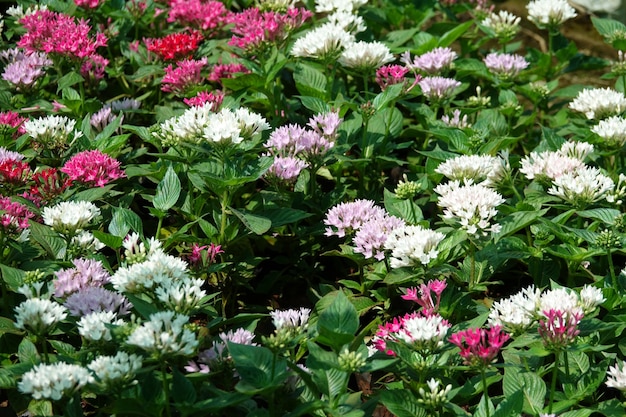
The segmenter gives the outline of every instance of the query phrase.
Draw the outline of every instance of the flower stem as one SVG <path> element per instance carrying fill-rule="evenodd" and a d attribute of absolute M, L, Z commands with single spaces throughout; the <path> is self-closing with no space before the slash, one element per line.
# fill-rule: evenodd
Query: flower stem
<path fill-rule="evenodd" d="M 161 374 L 162 380 L 163 390 L 165 397 L 165 401 L 166 417 L 172 417 L 170 406 L 170 394 L 169 385 L 167 381 L 167 369 L 165 361 L 161 360 Z"/>
<path fill-rule="evenodd" d="M 485 372 L 485 368 L 483 366 L 481 369 L 481 375 L 483 391 L 483 395 L 485 399 L 485 403 L 486 417 L 490 417 L 489 402 L 488 389 Z"/>
<path fill-rule="evenodd" d="M 549 405 L 548 414 L 552 414 L 554 395 L 554 394 L 556 390 L 556 385 L 558 370 L 558 365 L 560 357 L 560 352 L 558 349 L 555 353 L 555 358 L 551 384 L 549 399 Z"/>
<path fill-rule="evenodd" d="M 609 269 L 613 286 L 616 291 L 621 292 L 615 271 L 610 248 L 608 249 L 607 250 L 607 257 Z"/>

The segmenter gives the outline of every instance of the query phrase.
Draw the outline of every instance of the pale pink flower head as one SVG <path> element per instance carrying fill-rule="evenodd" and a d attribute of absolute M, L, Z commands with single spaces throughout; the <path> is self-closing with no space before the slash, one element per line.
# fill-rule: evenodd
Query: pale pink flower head
<path fill-rule="evenodd" d="M 88 9 L 92 9 L 96 8 L 100 5 L 102 1 L 100 0 L 74 0 L 74 2 L 78 7 L 82 7 Z"/>
<path fill-rule="evenodd" d="M 105 69 L 109 62 L 109 60 L 98 54 L 92 54 L 86 58 L 82 65 L 81 64 L 80 72 L 83 77 L 88 80 L 99 80 L 103 78 L 105 74 Z"/>
<path fill-rule="evenodd" d="M 9 82 L 18 90 L 26 90 L 33 86 L 45 73 L 45 67 L 52 66 L 52 62 L 45 53 L 36 52 L 29 54 L 16 54 L 14 60 L 6 65 L 2 74 L 2 79 Z"/>
<path fill-rule="evenodd" d="M 463 359 L 465 364 L 472 366 L 484 368 L 489 366 L 495 359 L 503 346 L 510 337 L 510 335 L 504 332 L 499 325 L 495 325 L 488 330 L 480 328 L 470 328 L 453 334 L 448 340 L 457 346 L 461 349 L 460 354 Z"/>
<path fill-rule="evenodd" d="M 385 257 L 385 244 L 389 233 L 394 230 L 405 226 L 405 222 L 401 219 L 394 216 L 391 216 L 385 213 L 383 216 L 373 217 L 367 221 L 357 230 L 353 240 L 355 247 L 354 252 L 363 254 L 366 259 L 374 258 L 381 262 Z"/>
<path fill-rule="evenodd" d="M 490 72 L 491 72 L 498 77 L 506 80 L 514 78 L 523 70 L 527 68 L 529 64 L 524 57 L 515 54 L 495 53 L 490 53 L 484 58 L 484 62 Z"/>
<path fill-rule="evenodd" d="M 294 184 L 302 170 L 308 167 L 308 164 L 303 160 L 296 157 L 288 156 L 275 156 L 273 163 L 264 176 L 269 180 L 275 180 L 282 183 L 289 184 Z"/>
<path fill-rule="evenodd" d="M 90 186 L 103 187 L 110 182 L 126 176 L 124 172 L 120 168 L 120 162 L 106 154 L 98 150 L 92 150 L 90 151 L 84 151 L 77 154 L 70 158 L 60 170 L 69 176 L 72 181 L 77 181 Z"/>
<path fill-rule="evenodd" d="M 459 56 L 450 47 L 438 47 L 430 51 L 419 56 L 414 57 L 413 61 L 410 60 L 410 52 L 406 51 L 402 56 L 401 61 L 408 68 L 414 71 L 418 70 L 430 75 L 436 75 L 451 68 L 453 61 Z"/>
<path fill-rule="evenodd" d="M 369 200 L 360 199 L 353 202 L 345 203 L 341 203 L 333 207 L 328 211 L 323 223 L 327 226 L 325 236 L 331 236 L 335 235 L 339 237 L 343 237 L 347 234 L 351 234 L 359 230 L 366 222 L 375 217 L 384 217 L 387 213 L 383 208 L 376 206 L 373 201 Z"/>
<path fill-rule="evenodd" d="M 116 292 L 104 288 L 100 286 L 88 286 L 68 296 L 63 305 L 67 308 L 72 316 L 81 317 L 96 312 L 100 312 L 107 311 L 116 313 L 119 316 L 129 314 L 132 306 L 126 297 Z"/>
<path fill-rule="evenodd" d="M 430 77 L 424 77 L 418 83 L 422 90 L 423 95 L 433 102 L 439 102 L 453 97 L 455 93 L 455 89 L 461 86 L 461 82 L 454 79 L 437 76 Z"/>
<path fill-rule="evenodd" d="M 343 119 L 339 117 L 339 112 L 334 111 L 323 113 L 319 113 L 310 118 L 307 124 L 310 127 L 318 134 L 329 140 L 336 140 L 338 129 Z"/>
<path fill-rule="evenodd" d="M 221 83 L 222 79 L 230 78 L 234 78 L 239 74 L 245 74 L 250 73 L 250 70 L 240 63 L 231 63 L 229 64 L 218 64 L 213 66 L 210 73 L 207 78 L 209 81 Z"/>
<path fill-rule="evenodd" d="M 101 287 L 110 281 L 110 276 L 108 272 L 103 266 L 101 262 L 93 259 L 76 259 L 72 261 L 74 268 L 63 269 L 55 273 L 54 288 L 55 288 L 54 295 L 59 298 L 66 297 L 71 294 L 92 287 Z"/>
<path fill-rule="evenodd" d="M 23 126 L 23 124 L 27 119 L 27 118 L 20 116 L 17 112 L 9 111 L 0 112 L 0 132 L 4 132 L 8 128 L 12 130 L 15 129 L 17 130 L 13 132 L 13 137 L 26 133 L 26 131 Z"/>

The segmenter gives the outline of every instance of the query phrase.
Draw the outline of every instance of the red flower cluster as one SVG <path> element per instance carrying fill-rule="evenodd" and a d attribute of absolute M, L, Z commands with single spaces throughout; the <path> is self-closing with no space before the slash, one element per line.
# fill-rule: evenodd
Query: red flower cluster
<path fill-rule="evenodd" d="M 31 186 L 29 199 L 36 204 L 40 204 L 43 201 L 51 201 L 65 191 L 72 184 L 72 180 L 68 178 L 62 179 L 60 174 L 56 168 L 48 168 L 34 174 L 32 178 L 35 184 Z"/>
<path fill-rule="evenodd" d="M 9 159 L 0 161 L 0 183 L 4 186 L 8 185 L 15 186 L 20 186 L 25 184 L 29 179 L 31 172 L 29 164 L 27 162 Z"/>
<path fill-rule="evenodd" d="M 148 50 L 157 54 L 164 60 L 181 60 L 191 58 L 197 49 L 199 44 L 204 39 L 201 33 L 197 31 L 192 31 L 189 33 L 176 33 L 170 34 L 162 38 L 151 39 L 151 38 L 144 41 Z"/>

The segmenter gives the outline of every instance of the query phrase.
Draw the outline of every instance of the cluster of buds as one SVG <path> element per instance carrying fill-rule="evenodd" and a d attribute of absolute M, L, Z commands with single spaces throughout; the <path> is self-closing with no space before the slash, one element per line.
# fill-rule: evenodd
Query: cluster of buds
<path fill-rule="evenodd" d="M 339 354 L 338 359 L 339 366 L 341 370 L 349 373 L 356 372 L 366 364 L 366 359 L 361 352 L 350 351 L 346 348 Z"/>
<path fill-rule="evenodd" d="M 451 384 L 440 388 L 441 382 L 433 378 L 426 382 L 429 392 L 422 387 L 420 387 L 418 391 L 420 398 L 416 399 L 418 403 L 430 409 L 439 409 L 443 404 L 447 402 L 447 396 L 452 388 Z"/>
<path fill-rule="evenodd" d="M 276 351 L 284 349 L 296 343 L 305 332 L 308 326 L 308 321 L 311 310 L 307 308 L 299 308 L 301 309 L 278 310 L 272 311 L 270 314 L 276 329 L 274 333 L 268 337 L 263 337 L 263 343 L 269 348 Z"/>

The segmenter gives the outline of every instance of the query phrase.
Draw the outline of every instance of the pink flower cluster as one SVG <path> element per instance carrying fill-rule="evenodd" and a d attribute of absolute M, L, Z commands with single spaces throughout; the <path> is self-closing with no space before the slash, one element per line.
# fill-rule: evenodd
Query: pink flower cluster
<path fill-rule="evenodd" d="M 40 10 L 23 18 L 19 21 L 27 31 L 18 41 L 17 46 L 31 52 L 41 51 L 51 54 L 58 54 L 66 57 L 84 59 L 97 55 L 96 49 L 107 45 L 107 37 L 102 33 L 98 33 L 92 38 L 89 34 L 91 28 L 86 20 L 80 19 L 77 23 L 72 16 L 46 10 Z"/>
<path fill-rule="evenodd" d="M 98 150 L 92 150 L 90 151 L 84 151 L 77 154 L 70 158 L 60 170 L 67 174 L 72 181 L 77 181 L 92 186 L 104 187 L 107 183 L 126 176 L 120 168 L 120 162 Z"/>
<path fill-rule="evenodd" d="M 580 332 L 577 327 L 584 315 L 582 310 L 578 310 L 566 311 L 554 309 L 542 312 L 545 317 L 539 320 L 539 324 L 538 331 L 547 349 L 554 351 L 561 350 L 565 348 L 573 342 Z"/>
<path fill-rule="evenodd" d="M 396 84 L 404 83 L 406 74 L 409 72 L 409 68 L 399 65 L 395 64 L 393 65 L 385 65 L 379 68 L 376 72 L 376 81 L 379 86 L 381 90 L 385 90 L 389 86 Z"/>
<path fill-rule="evenodd" d="M 217 245 L 213 243 L 209 245 L 203 245 L 201 246 L 196 243 L 195 242 L 192 246 L 190 255 L 188 257 L 189 264 L 194 267 L 198 266 L 205 267 L 215 263 L 217 255 L 225 252 L 221 249 L 221 245 Z"/>
<path fill-rule="evenodd" d="M 298 9 L 294 8 L 289 8 L 285 14 L 269 11 L 262 12 L 257 8 L 250 8 L 238 13 L 233 13 L 226 19 L 227 23 L 235 25 L 231 30 L 234 35 L 229 42 L 229 45 L 238 47 L 245 50 L 254 51 L 262 48 L 265 43 L 277 43 L 285 40 L 290 31 L 298 28 L 309 18 L 314 14 L 303 8 Z"/>
<path fill-rule="evenodd" d="M 457 346 L 461 349 L 460 354 L 466 364 L 471 366 L 486 367 L 490 365 L 495 359 L 506 341 L 510 338 L 510 335 L 504 332 L 500 326 L 497 325 L 492 327 L 488 330 L 480 328 L 472 328 L 454 333 L 448 340 Z"/>
<path fill-rule="evenodd" d="M 408 288 L 406 294 L 401 297 L 402 299 L 416 302 L 418 304 L 422 307 L 422 314 L 425 316 L 429 316 L 436 313 L 439 309 L 442 291 L 448 286 L 445 280 L 431 280 L 426 284 L 420 284 L 419 288 L 416 287 Z M 432 294 L 436 295 L 434 301 L 432 295 Z"/>
<path fill-rule="evenodd" d="M 393 357 L 397 354 L 393 349 L 393 344 L 404 344 L 419 352 L 427 354 L 431 353 L 443 346 L 445 337 L 450 327 L 449 322 L 438 315 L 424 316 L 417 313 L 411 313 L 401 317 L 396 317 L 392 321 L 380 326 L 372 342 L 376 349 Z"/>
<path fill-rule="evenodd" d="M 220 82 L 221 84 L 221 79 L 228 78 L 234 78 L 235 74 L 241 73 L 246 74 L 251 71 L 242 64 L 238 63 L 232 63 L 228 64 L 220 64 L 214 65 L 207 79 L 212 82 Z"/>
<path fill-rule="evenodd" d="M 184 98 L 183 101 L 186 104 L 191 107 L 199 107 L 203 106 L 208 103 L 211 105 L 211 111 L 216 112 L 218 111 L 223 101 L 224 94 L 221 90 L 217 90 L 212 92 L 201 91 L 195 96 L 191 98 Z"/>
<path fill-rule="evenodd" d="M 28 208 L 28 207 L 18 202 L 13 201 L 8 197 L 0 196 L 0 225 L 4 229 L 2 233 L 14 237 L 19 236 L 23 230 L 29 228 L 29 220 L 35 216 Z"/>
<path fill-rule="evenodd" d="M 187 26 L 205 31 L 218 28 L 224 25 L 226 17 L 229 15 L 228 11 L 221 1 L 211 0 L 207 1 L 197 0 L 170 0 L 169 5 L 169 12 L 167 21 L 171 23 L 176 21 L 184 26 Z"/>
<path fill-rule="evenodd" d="M 74 3 L 79 7 L 81 7 L 89 9 L 93 9 L 98 7 L 102 2 L 102 0 L 74 0 Z"/>
<path fill-rule="evenodd" d="M 177 62 L 177 65 L 175 69 L 170 63 L 165 69 L 165 75 L 161 80 L 162 85 L 161 90 L 165 92 L 171 92 L 175 94 L 183 94 L 188 90 L 199 85 L 202 81 L 201 69 L 207 64 L 207 58 L 205 57 L 199 60 L 195 60 L 189 59 Z"/>
<path fill-rule="evenodd" d="M 15 128 L 17 129 L 16 133 L 20 135 L 26 133 L 25 128 L 24 130 L 23 123 L 28 119 L 21 116 L 17 113 L 12 111 L 7 111 L 5 112 L 0 112 L 0 125 L 5 125 L 11 128 Z"/>
<path fill-rule="evenodd" d="M 101 287 L 110 281 L 110 275 L 99 260 L 87 259 L 76 259 L 72 261 L 74 267 L 55 272 L 56 279 L 54 280 L 55 296 L 61 298 L 90 287 Z"/>

